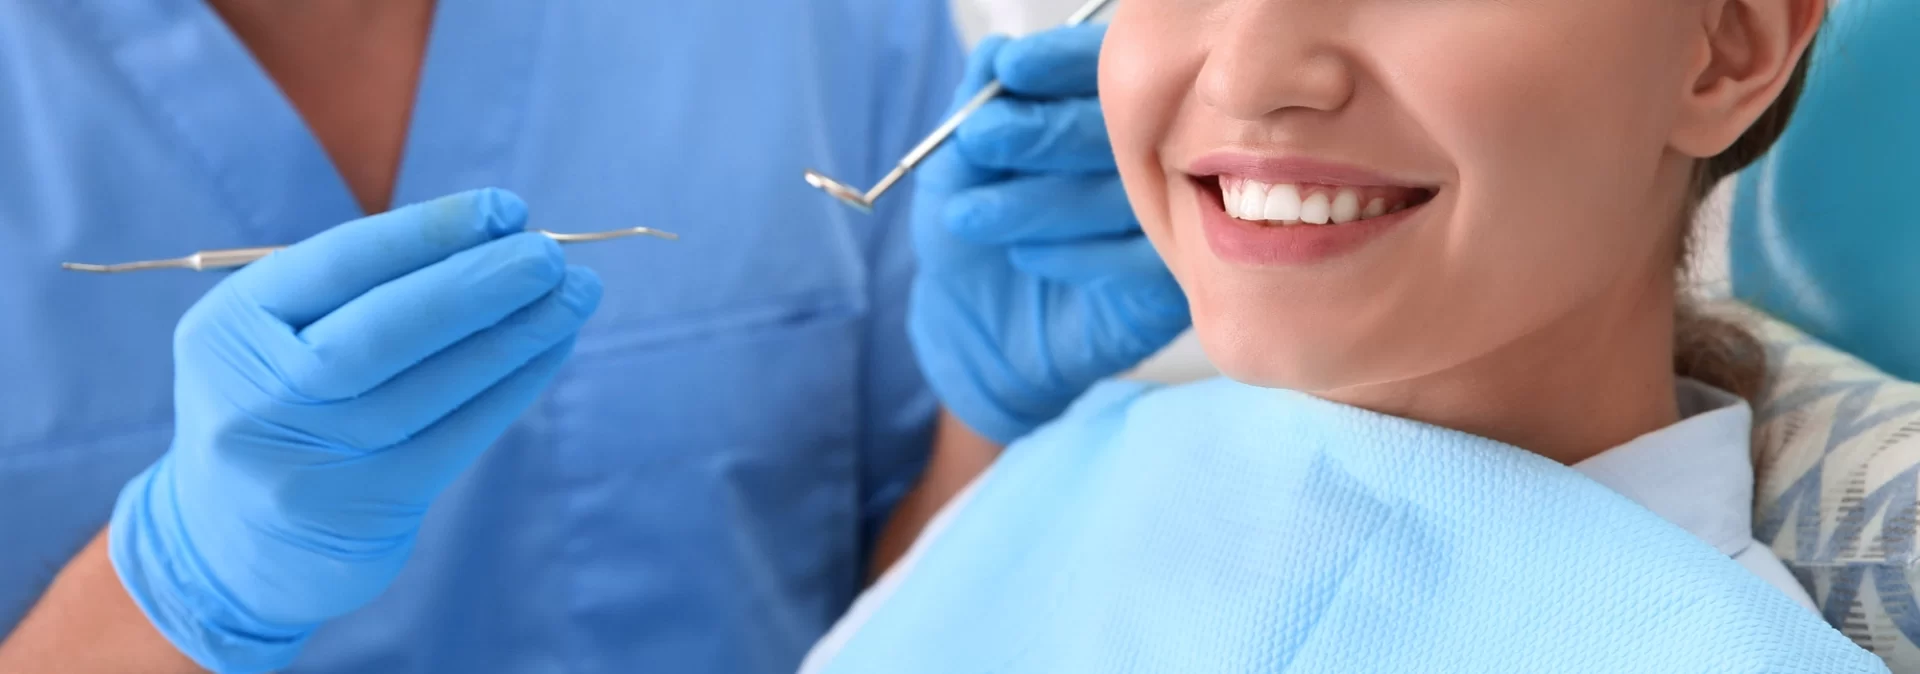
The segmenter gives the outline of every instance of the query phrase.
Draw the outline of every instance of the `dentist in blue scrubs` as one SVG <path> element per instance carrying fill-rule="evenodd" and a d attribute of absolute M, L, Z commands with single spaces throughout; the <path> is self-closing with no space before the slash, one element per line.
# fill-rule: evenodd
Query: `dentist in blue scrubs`
<path fill-rule="evenodd" d="M 1140 360 L 1184 327 L 1185 305 L 1126 213 L 1093 95 L 1097 29 L 1020 40 L 990 64 L 1015 93 L 970 123 L 920 190 L 897 189 L 872 217 L 853 212 L 800 181 L 803 166 L 860 182 L 878 177 L 949 109 L 962 62 L 943 0 L 732 2 L 425 0 L 70 0 L 0 3 L 0 447 L 0 672 L 789 672 L 868 579 L 883 526 L 910 532 L 945 487 L 914 484 L 928 462 L 974 461 L 1054 415 L 1094 380 Z M 238 272 L 89 276 L 60 271 L 58 262 L 151 259 L 203 249 L 299 243 Z M 559 247 L 529 230 L 588 231 L 639 225 L 676 231 L 684 238 Z M 937 281 L 915 276 L 916 250 L 943 270 Z M 945 422 L 933 391 L 966 423 Z"/>

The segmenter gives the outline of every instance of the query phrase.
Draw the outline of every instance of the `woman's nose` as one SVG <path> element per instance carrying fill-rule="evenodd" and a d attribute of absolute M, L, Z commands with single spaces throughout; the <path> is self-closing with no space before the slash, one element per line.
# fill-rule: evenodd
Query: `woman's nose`
<path fill-rule="evenodd" d="M 1347 3 L 1315 0 L 1245 0 L 1229 3 L 1233 9 L 1216 17 L 1214 37 L 1198 80 L 1198 96 L 1203 103 L 1234 119 L 1253 121 L 1290 109 L 1333 111 L 1346 105 L 1355 88 L 1353 64 L 1337 47 L 1336 31 L 1345 23 L 1339 7 Z"/>

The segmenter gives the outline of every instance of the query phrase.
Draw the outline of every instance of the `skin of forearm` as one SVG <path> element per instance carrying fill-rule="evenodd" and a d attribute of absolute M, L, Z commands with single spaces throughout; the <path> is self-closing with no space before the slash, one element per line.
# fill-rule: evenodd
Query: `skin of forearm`
<path fill-rule="evenodd" d="M 103 531 L 66 565 L 28 616 L 0 644 L 0 671 L 9 674 L 198 674 L 203 671 L 162 637 L 126 592 L 111 564 Z"/>
<path fill-rule="evenodd" d="M 1003 447 L 974 432 L 956 418 L 943 412 L 939 417 L 929 463 L 918 483 L 899 503 L 876 543 L 869 569 L 869 582 L 875 580 L 903 556 L 933 517 L 957 494 L 988 468 L 999 455 Z"/>

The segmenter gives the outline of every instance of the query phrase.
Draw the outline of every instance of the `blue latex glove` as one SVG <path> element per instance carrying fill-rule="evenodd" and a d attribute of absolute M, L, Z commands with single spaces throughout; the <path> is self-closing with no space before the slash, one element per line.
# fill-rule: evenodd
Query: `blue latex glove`
<path fill-rule="evenodd" d="M 1084 25 L 1041 33 L 1015 41 L 989 37 L 974 53 L 957 98 L 965 101 L 996 76 L 1011 93 L 984 106 L 959 129 L 954 140 L 928 159 L 917 173 L 912 222 L 921 271 L 911 295 L 910 331 L 928 381 L 950 411 L 976 431 L 1004 445 L 1055 417 L 1095 382 L 1131 368 L 1169 343 L 1191 324 L 1185 297 L 1140 230 L 1122 189 L 1096 95 L 1098 51 L 1105 25 Z"/>
<path fill-rule="evenodd" d="M 171 450 L 123 489 L 109 529 L 110 554 L 124 586 L 165 636 L 200 665 L 217 672 L 259 672 L 284 668 L 318 624 L 353 610 L 379 595 L 403 567 L 428 504 L 533 402 L 571 351 L 574 335 L 600 301 L 600 281 L 588 270 L 568 267 L 554 241 L 523 230 L 526 208 L 512 194 L 489 190 L 458 195 L 341 225 L 254 264 L 224 280 L 182 317 L 175 336 L 175 434 Z"/>

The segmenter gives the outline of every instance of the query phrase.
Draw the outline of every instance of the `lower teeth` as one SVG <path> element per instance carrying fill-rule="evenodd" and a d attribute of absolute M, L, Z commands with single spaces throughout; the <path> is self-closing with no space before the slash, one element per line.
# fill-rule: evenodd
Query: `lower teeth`
<path fill-rule="evenodd" d="M 1265 226 L 1277 227 L 1307 225 L 1314 226 L 1330 226 L 1364 221 L 1393 214 L 1411 207 L 1405 204 L 1394 207 L 1390 207 L 1379 213 L 1367 214 L 1346 222 L 1338 222 L 1331 220 L 1321 223 L 1313 223 L 1300 220 L 1288 220 L 1282 221 L 1258 219 L 1248 219 L 1230 215 L 1236 219 Z"/>

